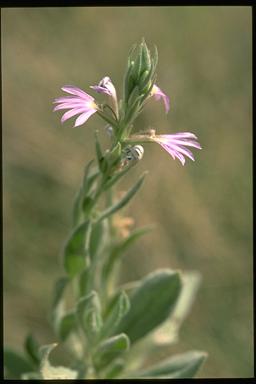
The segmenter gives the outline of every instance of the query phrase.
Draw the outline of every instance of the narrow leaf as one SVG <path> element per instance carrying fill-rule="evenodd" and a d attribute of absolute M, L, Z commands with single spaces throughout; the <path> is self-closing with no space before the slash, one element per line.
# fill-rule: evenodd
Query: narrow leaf
<path fill-rule="evenodd" d="M 124 291 L 121 291 L 118 295 L 114 297 L 114 298 L 107 309 L 103 325 L 101 332 L 101 337 L 103 338 L 109 335 L 110 335 L 111 332 L 114 333 L 116 327 L 124 316 L 129 311 L 130 307 L 130 303 L 129 299 L 127 295 Z"/>
<path fill-rule="evenodd" d="M 98 219 L 98 222 L 104 219 L 113 214 L 117 211 L 125 206 L 140 188 L 144 180 L 145 176 L 147 172 L 145 172 L 139 179 L 133 187 L 117 202 L 105 210 Z"/>
<path fill-rule="evenodd" d="M 74 227 L 78 225 L 81 218 L 82 210 L 82 201 L 89 191 L 93 183 L 99 174 L 99 170 L 96 168 L 93 169 L 91 168 L 93 161 L 92 159 L 86 166 L 84 171 L 84 175 L 82 184 L 79 189 L 75 197 L 73 205 L 73 225 Z"/>
<path fill-rule="evenodd" d="M 4 349 L 4 367 L 5 367 L 8 378 L 9 379 L 20 379 L 22 374 L 25 373 L 33 371 L 34 368 L 32 364 L 20 354 L 16 352 L 9 348 L 5 348 L 7 349 Z"/>
<path fill-rule="evenodd" d="M 96 291 L 92 291 L 87 295 L 79 300 L 77 306 L 77 313 L 78 319 L 82 327 L 89 338 L 93 339 L 97 333 L 98 334 L 102 326 L 101 309 L 100 301 L 98 295 Z"/>
<path fill-rule="evenodd" d="M 67 277 L 61 277 L 56 283 L 54 288 L 53 299 L 53 303 L 52 305 L 54 309 L 58 304 L 60 300 L 61 300 L 65 289 L 69 281 L 69 278 Z"/>
<path fill-rule="evenodd" d="M 206 352 L 196 351 L 192 351 L 177 355 L 165 360 L 149 369 L 142 370 L 132 374 L 128 377 L 151 378 L 193 378 L 205 360 L 207 356 Z"/>
<path fill-rule="evenodd" d="M 99 252 L 103 245 L 104 239 L 105 241 L 105 235 L 104 237 L 106 230 L 105 223 L 103 222 L 95 222 L 97 223 L 93 224 L 90 237 L 89 248 L 91 259 L 94 259 Z"/>
<path fill-rule="evenodd" d="M 124 359 L 120 358 L 116 358 L 118 359 L 113 360 L 107 369 L 104 373 L 104 377 L 107 379 L 111 379 L 115 378 L 122 372 L 125 367 L 125 363 Z"/>
<path fill-rule="evenodd" d="M 86 172 L 83 179 L 82 189 L 83 187 L 83 194 L 86 195 L 90 193 L 92 188 L 94 185 L 94 183 L 99 175 L 100 175 L 100 172 L 97 166 L 95 166 L 89 170 L 87 174 Z"/>
<path fill-rule="evenodd" d="M 58 326 L 57 332 L 62 341 L 65 341 L 66 339 L 69 335 L 71 331 L 75 329 L 77 324 L 76 321 L 76 313 L 72 311 L 69 311 L 71 312 L 65 314 L 60 320 Z"/>
<path fill-rule="evenodd" d="M 43 379 L 51 380 L 54 379 L 76 379 L 77 377 L 77 371 L 71 369 L 66 367 L 61 366 L 57 366 L 57 367 L 51 365 L 49 361 L 49 356 L 50 352 L 58 345 L 55 343 L 53 344 L 52 344 L 41 347 L 40 352 L 41 354 L 41 358 L 40 371 L 42 375 Z"/>
<path fill-rule="evenodd" d="M 108 179 L 106 183 L 104 185 L 103 190 L 105 191 L 110 188 L 115 184 L 116 184 L 119 179 L 127 173 L 127 171 L 132 167 L 128 166 L 127 166 L 120 171 L 116 173 Z"/>
<path fill-rule="evenodd" d="M 86 232 L 89 228 L 90 223 L 91 222 L 87 221 L 83 223 L 73 231 L 65 247 L 64 264 L 65 269 L 71 278 L 81 271 L 85 265 L 85 238 Z"/>
<path fill-rule="evenodd" d="M 102 173 L 105 173 L 108 167 L 108 163 L 103 155 L 100 144 L 98 137 L 98 135 L 96 131 L 95 132 L 95 143 L 97 159 L 99 168 Z"/>
<path fill-rule="evenodd" d="M 64 293 L 67 286 L 70 281 L 71 280 L 67 277 L 61 277 L 56 283 L 54 288 L 53 299 L 52 310 L 50 316 L 50 320 L 53 326 L 54 329 L 58 334 L 59 326 L 61 320 L 65 314 L 65 304 Z"/>
<path fill-rule="evenodd" d="M 153 229 L 153 226 L 146 226 L 148 227 L 144 227 L 136 229 L 132 232 L 131 232 L 129 236 L 120 242 L 120 243 L 113 247 L 108 258 L 104 263 L 102 271 L 102 277 L 105 283 L 108 279 L 110 274 L 113 270 L 116 263 L 128 248 L 139 238 Z"/>
<path fill-rule="evenodd" d="M 94 205 L 95 201 L 93 198 L 94 197 L 89 196 L 85 196 L 82 202 L 82 210 L 84 214 L 85 217 L 87 217 L 89 216 L 92 209 Z"/>
<path fill-rule="evenodd" d="M 83 270 L 79 278 L 79 292 L 80 297 L 85 296 L 89 293 L 89 290 L 91 282 L 91 269 L 89 265 L 88 267 Z"/>
<path fill-rule="evenodd" d="M 125 252 L 130 245 L 131 245 L 138 239 L 142 236 L 151 231 L 154 227 L 153 224 L 152 226 L 148 226 L 140 228 L 138 228 L 131 232 L 129 236 L 124 239 L 118 247 L 118 252 L 121 253 Z"/>
<path fill-rule="evenodd" d="M 40 361 L 39 350 L 40 347 L 39 344 L 32 334 L 28 334 L 25 340 L 24 344 L 24 348 L 26 352 L 33 364 L 38 365 Z"/>
<path fill-rule="evenodd" d="M 130 344 L 129 338 L 123 333 L 118 335 L 117 335 L 110 338 L 101 343 L 98 347 L 95 353 L 94 352 L 93 360 L 96 367 L 101 369 L 105 367 L 107 365 L 114 359 L 125 352 L 128 351 Z"/>

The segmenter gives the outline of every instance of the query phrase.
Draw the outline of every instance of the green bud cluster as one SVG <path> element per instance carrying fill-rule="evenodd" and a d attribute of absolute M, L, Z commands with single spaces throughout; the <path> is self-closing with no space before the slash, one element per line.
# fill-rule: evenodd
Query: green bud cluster
<path fill-rule="evenodd" d="M 155 46 L 155 51 L 153 57 L 151 54 L 146 44 L 144 39 L 142 39 L 142 42 L 138 45 L 133 46 L 133 47 L 128 58 L 128 63 L 127 70 L 125 76 L 125 82 L 124 87 L 125 91 L 125 95 L 124 99 L 127 104 L 130 97 L 134 92 L 134 90 L 137 86 L 140 95 L 145 94 L 151 89 L 153 84 L 154 84 L 156 67 L 158 58 L 157 50 Z"/>
<path fill-rule="evenodd" d="M 127 68 L 124 79 L 124 102 L 125 114 L 124 120 L 126 124 L 131 124 L 141 111 L 145 101 L 149 96 L 156 79 L 156 68 L 158 60 L 158 55 L 156 46 L 153 56 L 150 52 L 143 38 L 142 42 L 138 45 L 133 46 L 129 55 Z"/>

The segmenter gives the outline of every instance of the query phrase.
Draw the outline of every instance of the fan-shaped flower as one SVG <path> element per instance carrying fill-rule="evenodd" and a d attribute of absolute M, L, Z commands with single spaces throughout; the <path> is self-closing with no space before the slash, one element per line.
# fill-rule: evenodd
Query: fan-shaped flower
<path fill-rule="evenodd" d="M 99 93 L 104 93 L 110 96 L 115 100 L 117 99 L 116 92 L 116 90 L 110 78 L 111 77 L 106 76 L 100 81 L 98 85 L 91 86 L 89 87 Z"/>
<path fill-rule="evenodd" d="M 89 87 L 99 93 L 103 93 L 108 95 L 111 99 L 114 110 L 114 112 L 112 109 L 112 113 L 113 111 L 116 119 L 117 119 L 119 115 L 118 104 L 116 91 L 115 87 L 112 82 L 110 78 L 111 77 L 105 76 L 99 83 L 98 85 L 94 85 Z"/>
<path fill-rule="evenodd" d="M 201 150 L 201 145 L 197 141 L 197 137 L 193 134 L 189 132 L 181 132 L 179 133 L 172 134 L 156 135 L 151 137 L 151 139 L 161 145 L 173 158 L 173 159 L 178 158 L 183 166 L 185 163 L 185 156 L 189 157 L 190 159 L 194 161 L 194 157 L 191 151 L 187 147 L 193 147 Z"/>
<path fill-rule="evenodd" d="M 94 98 L 79 88 L 74 86 L 67 85 L 61 88 L 64 91 L 72 95 L 73 96 L 66 96 L 60 97 L 55 99 L 53 103 L 58 105 L 54 106 L 54 111 L 65 109 L 69 109 L 69 111 L 65 112 L 62 117 L 61 120 L 62 123 L 72 117 L 79 114 L 80 115 L 76 120 L 74 126 L 75 127 L 79 126 L 86 122 L 90 116 L 97 112 L 98 108 L 97 104 L 94 102 Z"/>
<path fill-rule="evenodd" d="M 162 99 L 164 103 L 166 113 L 168 113 L 168 112 L 170 108 L 170 101 L 168 96 L 155 84 L 154 84 L 152 88 L 151 95 L 152 96 L 154 96 L 155 100 L 159 100 Z"/>

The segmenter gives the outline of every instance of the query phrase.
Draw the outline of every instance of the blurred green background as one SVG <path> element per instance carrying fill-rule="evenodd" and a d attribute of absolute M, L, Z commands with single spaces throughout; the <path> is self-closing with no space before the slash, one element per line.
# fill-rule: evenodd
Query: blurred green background
<path fill-rule="evenodd" d="M 252 269 L 252 24 L 251 7 L 190 7 L 81 7 L 59 8 L 2 8 L 3 154 L 4 244 L 4 342 L 21 350 L 24 336 L 31 329 L 42 344 L 53 343 L 55 339 L 47 319 L 51 301 L 51 291 L 56 278 L 62 275 L 61 252 L 71 224 L 71 205 L 82 176 L 84 164 L 94 156 L 93 133 L 95 128 L 102 130 L 102 121 L 95 115 L 82 127 L 73 129 L 71 120 L 60 126 L 60 113 L 52 113 L 52 100 L 62 94 L 60 88 L 65 84 L 73 84 L 86 90 L 106 75 L 110 76 L 120 96 L 127 57 L 131 45 L 144 37 L 149 47 L 157 45 L 159 53 L 158 84 L 171 98 L 171 112 L 166 116 L 162 103 L 150 102 L 137 122 L 137 127 L 144 130 L 152 126 L 160 133 L 191 131 L 197 135 L 203 149 L 194 151 L 196 162 L 188 160 L 184 168 L 157 145 L 146 145 L 144 159 L 122 183 L 124 189 L 146 169 L 150 171 L 143 187 L 126 212 L 135 218 L 137 227 L 155 222 L 157 228 L 135 245 L 123 262 L 123 281 L 134 280 L 155 269 L 165 267 L 199 271 L 203 278 L 197 299 L 181 330 L 179 344 L 172 346 L 172 352 L 196 349 L 209 351 L 209 358 L 197 377 L 251 377 L 253 372 Z"/>

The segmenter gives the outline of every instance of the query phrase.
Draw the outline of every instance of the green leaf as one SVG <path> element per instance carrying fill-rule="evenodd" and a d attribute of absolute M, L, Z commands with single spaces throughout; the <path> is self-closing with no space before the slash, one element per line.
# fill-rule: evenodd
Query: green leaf
<path fill-rule="evenodd" d="M 33 371 L 34 368 L 32 364 L 20 354 L 16 352 L 9 348 L 5 348 L 7 349 L 4 349 L 4 366 L 6 370 L 8 378 L 9 379 L 20 379 L 22 374 L 25 373 Z"/>
<path fill-rule="evenodd" d="M 28 334 L 25 340 L 24 344 L 24 348 L 30 359 L 33 364 L 38 365 L 40 361 L 39 350 L 40 346 L 36 339 L 34 338 L 32 334 Z"/>
<path fill-rule="evenodd" d="M 85 196 L 85 197 L 82 202 L 82 209 L 85 216 L 85 217 L 89 216 L 90 213 L 93 207 L 95 202 L 94 198 L 93 198 L 90 196 Z"/>
<path fill-rule="evenodd" d="M 142 67 L 148 69 L 150 69 L 151 65 L 151 57 L 149 49 L 148 49 L 145 41 L 143 38 L 142 44 L 143 42 L 142 57 Z"/>
<path fill-rule="evenodd" d="M 117 335 L 110 338 L 106 340 L 99 344 L 99 345 L 93 356 L 93 360 L 95 365 L 98 369 L 102 369 L 121 354 L 128 351 L 130 346 L 130 342 L 128 337 L 126 334 L 122 333 L 122 334 Z"/>
<path fill-rule="evenodd" d="M 66 367 L 61 366 L 57 366 L 57 367 L 51 365 L 49 361 L 49 356 L 50 352 L 58 345 L 55 343 L 53 344 L 47 345 L 40 348 L 41 360 L 40 369 L 43 379 L 51 380 L 54 379 L 76 379 L 77 377 L 77 371 L 71 369 Z"/>
<path fill-rule="evenodd" d="M 103 155 L 100 144 L 98 137 L 98 135 L 96 131 L 95 132 L 95 143 L 97 159 L 99 168 L 102 173 L 104 173 L 106 172 L 108 168 L 108 164 L 104 156 Z"/>
<path fill-rule="evenodd" d="M 187 316 L 190 311 L 199 287 L 201 280 L 201 275 L 195 271 L 183 273 L 181 277 L 182 281 L 182 289 L 173 312 L 171 315 L 160 328 L 156 330 L 152 336 L 155 343 L 159 345 L 166 345 L 171 344 L 178 341 L 178 335 L 179 329 L 184 320 Z"/>
<path fill-rule="evenodd" d="M 121 321 L 117 328 L 116 332 L 123 332 L 127 334 L 132 342 L 135 342 L 147 334 L 162 323 L 171 313 L 173 310 L 181 289 L 181 280 L 179 272 L 167 269 L 163 269 L 154 272 L 145 277 L 138 288 L 133 291 L 130 298 L 130 302 L 131 306 L 129 311 Z"/>
<path fill-rule="evenodd" d="M 76 313 L 73 311 L 71 311 L 67 313 L 60 319 L 57 329 L 58 334 L 62 341 L 65 341 L 68 336 L 69 336 L 70 332 L 76 328 L 77 322 Z"/>
<path fill-rule="evenodd" d="M 87 295 L 79 300 L 77 306 L 77 316 L 80 323 L 85 332 L 90 340 L 93 340 L 95 336 L 99 333 L 102 325 L 101 308 L 100 301 L 98 295 L 96 291 L 92 291 Z"/>
<path fill-rule="evenodd" d="M 144 227 L 135 229 L 133 232 L 131 232 L 129 236 L 125 238 L 119 246 L 119 252 L 123 253 L 124 252 L 126 251 L 128 247 L 129 247 L 137 240 L 142 236 L 151 231 L 155 227 L 152 225 Z"/>
<path fill-rule="evenodd" d="M 129 377 L 148 378 L 193 378 L 205 360 L 207 356 L 206 352 L 196 351 L 190 351 L 185 353 L 177 355 L 165 360 L 149 369 L 144 370 L 132 373 Z"/>
<path fill-rule="evenodd" d="M 110 274 L 113 269 L 116 262 L 117 262 L 127 249 L 130 246 L 139 238 L 153 229 L 153 226 L 146 226 L 148 227 L 144 227 L 136 229 L 132 232 L 131 232 L 129 236 L 113 247 L 108 258 L 105 261 L 103 265 L 102 273 L 102 277 L 105 282 L 108 280 Z"/>
<path fill-rule="evenodd" d="M 124 291 L 121 291 L 118 295 L 114 297 L 107 309 L 105 314 L 103 326 L 101 332 L 101 337 L 103 338 L 107 336 L 111 333 L 115 332 L 115 328 L 119 323 L 124 316 L 129 310 L 130 308 L 130 303 L 129 299 L 127 295 Z"/>
<path fill-rule="evenodd" d="M 143 101 L 146 97 L 146 94 L 142 94 L 136 98 L 131 105 L 128 106 L 125 117 L 125 122 L 127 126 L 132 124 L 131 123 L 134 121 L 141 111 L 141 105 Z"/>
<path fill-rule="evenodd" d="M 82 184 L 77 193 L 74 200 L 73 207 L 73 225 L 74 227 L 78 225 L 81 218 L 82 208 L 82 203 L 83 199 L 89 191 L 95 180 L 99 174 L 99 170 L 95 168 L 91 170 L 91 168 L 93 161 L 92 159 L 86 166 L 84 171 L 84 175 Z"/>
<path fill-rule="evenodd" d="M 64 292 L 65 289 L 69 281 L 69 278 L 67 277 L 61 277 L 56 283 L 54 289 L 53 298 L 53 302 L 52 307 L 55 308 L 59 303 L 63 296 Z"/>
<path fill-rule="evenodd" d="M 140 228 L 138 228 L 131 232 L 129 236 L 124 239 L 119 245 L 118 248 L 118 253 L 122 253 L 126 251 L 129 246 L 130 246 L 138 239 L 142 236 L 151 231 L 154 227 L 152 224 L 151 226 L 147 226 Z"/>
<path fill-rule="evenodd" d="M 84 196 L 90 193 L 93 186 L 94 186 L 94 182 L 95 182 L 100 173 L 99 169 L 96 166 L 88 170 L 88 172 L 85 171 L 82 187 Z M 94 160 L 90 161 L 93 162 L 93 161 Z"/>
<path fill-rule="evenodd" d="M 156 46 L 154 44 L 154 56 L 152 56 L 152 60 L 154 68 L 154 72 L 155 71 L 157 66 L 158 60 L 158 51 Z"/>
<path fill-rule="evenodd" d="M 135 85 L 132 90 L 132 91 L 129 96 L 128 103 L 128 105 L 129 109 L 133 107 L 136 103 L 137 105 L 138 100 L 140 96 L 139 86 Z"/>
<path fill-rule="evenodd" d="M 105 191 L 111 187 L 115 184 L 116 184 L 119 179 L 127 173 L 127 171 L 132 167 L 128 166 L 127 166 L 120 171 L 116 173 L 108 179 L 105 183 L 103 187 L 104 192 Z"/>
<path fill-rule="evenodd" d="M 90 222 L 86 221 L 80 225 L 74 230 L 69 238 L 65 247 L 64 262 L 64 266 L 66 271 L 70 277 L 73 277 L 82 270 L 85 265 L 85 255 L 86 257 L 85 248 L 85 237 L 86 233 L 90 226 Z"/>
<path fill-rule="evenodd" d="M 134 61 L 132 61 L 129 57 L 128 62 L 128 67 L 125 74 L 124 79 L 124 100 L 127 104 L 127 102 L 132 91 L 135 85 L 136 85 L 132 76 L 131 75 L 133 71 L 134 65 Z"/>
<path fill-rule="evenodd" d="M 54 288 L 53 299 L 52 308 L 50 316 L 50 321 L 55 331 L 58 333 L 59 323 L 64 314 L 65 308 L 65 303 L 63 295 L 67 286 L 70 281 L 71 280 L 67 277 L 61 277 L 56 283 Z"/>
<path fill-rule="evenodd" d="M 100 166 L 101 159 L 103 158 L 103 154 L 101 148 L 98 137 L 98 132 L 96 131 L 94 132 L 95 136 L 95 143 L 96 151 L 97 159 Z"/>
<path fill-rule="evenodd" d="M 116 358 L 118 359 L 113 360 L 109 366 L 104 373 L 104 378 L 107 379 L 112 379 L 119 375 L 123 370 L 125 366 L 125 362 L 124 359 L 120 358 Z"/>
<path fill-rule="evenodd" d="M 92 278 L 91 274 L 91 270 L 90 266 L 87 266 L 82 272 L 79 278 L 79 295 L 80 297 L 85 296 L 89 293 L 89 291 L 91 283 L 91 278 Z"/>
<path fill-rule="evenodd" d="M 144 172 L 142 175 L 132 188 L 128 190 L 128 192 L 117 202 L 108 208 L 104 211 L 103 212 L 98 219 L 98 222 L 108 217 L 113 214 L 117 211 L 125 206 L 140 188 L 144 180 L 145 176 L 147 172 Z"/>
<path fill-rule="evenodd" d="M 133 75 L 135 81 L 137 82 L 140 75 L 143 70 L 148 68 L 142 68 L 142 53 L 144 46 L 143 42 L 138 46 L 137 53 L 134 66 Z"/>
<path fill-rule="evenodd" d="M 106 227 L 104 222 L 97 222 L 93 224 L 90 237 L 89 248 L 89 252 L 92 259 L 94 259 L 99 252 L 102 247 L 104 242 L 105 242 Z"/>

